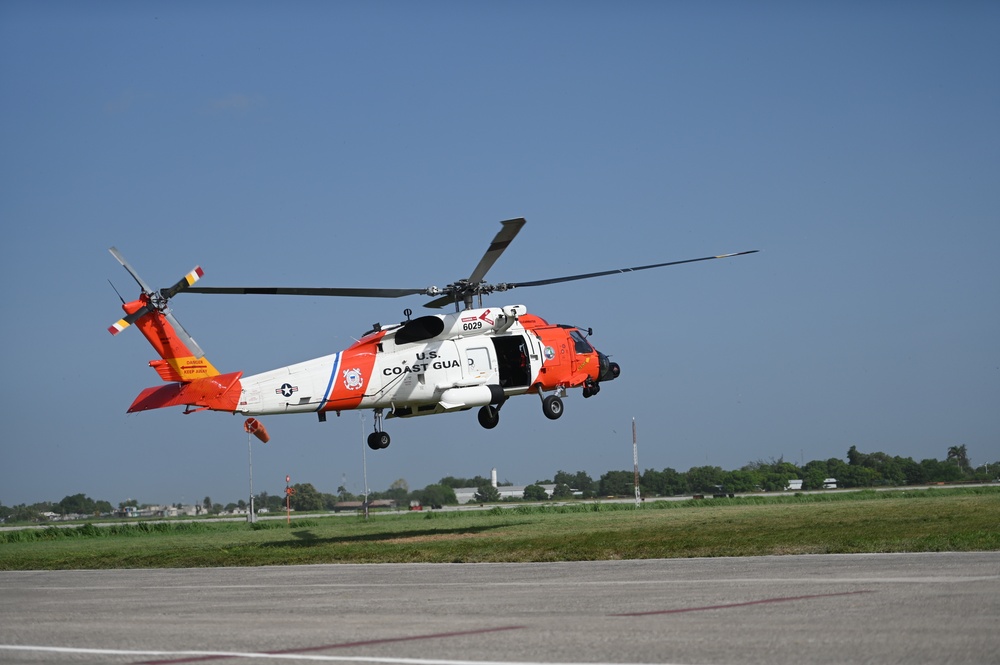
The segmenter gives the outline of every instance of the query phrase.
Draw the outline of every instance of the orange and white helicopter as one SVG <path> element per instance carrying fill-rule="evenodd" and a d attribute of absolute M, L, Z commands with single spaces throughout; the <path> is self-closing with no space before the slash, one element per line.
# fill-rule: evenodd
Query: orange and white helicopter
<path fill-rule="evenodd" d="M 372 408 L 375 428 L 366 441 L 371 449 L 387 448 L 391 438 L 383 429 L 383 418 L 403 418 L 478 409 L 478 420 L 485 429 L 497 427 L 501 407 L 510 397 L 530 393 L 540 397 L 544 416 L 556 420 L 563 414 L 562 398 L 569 389 L 581 388 L 584 398 L 598 394 L 602 383 L 619 377 L 620 366 L 590 345 L 587 332 L 573 326 L 551 324 L 518 305 L 482 308 L 482 296 L 492 293 L 754 253 L 755 250 L 533 281 L 488 284 L 483 277 L 527 222 L 522 218 L 507 220 L 469 277 L 443 287 L 399 289 L 363 288 L 229 287 L 193 287 L 204 273 L 198 266 L 170 288 L 155 290 L 147 285 L 114 246 L 109 250 L 143 290 L 137 299 L 121 304 L 126 315 L 108 329 L 114 335 L 134 323 L 161 357 L 149 363 L 167 384 L 143 390 L 129 407 L 129 413 L 174 406 L 185 406 L 185 413 L 210 410 L 253 416 L 315 412 L 322 423 L 329 412 Z M 247 377 L 241 372 L 221 373 L 206 359 L 202 350 L 168 310 L 168 300 L 181 293 L 298 295 L 395 298 L 414 294 L 435 297 L 425 306 L 438 309 L 453 304 L 456 312 L 413 317 L 410 309 L 405 310 L 406 321 L 384 327 L 377 324 L 346 350 Z"/>

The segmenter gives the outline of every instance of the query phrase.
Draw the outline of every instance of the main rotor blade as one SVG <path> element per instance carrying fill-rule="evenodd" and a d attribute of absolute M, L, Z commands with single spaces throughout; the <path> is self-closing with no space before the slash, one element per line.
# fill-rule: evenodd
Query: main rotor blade
<path fill-rule="evenodd" d="M 438 309 L 452 305 L 460 299 L 455 293 L 448 293 L 424 304 L 425 307 Z"/>
<path fill-rule="evenodd" d="M 143 291 L 145 293 L 150 294 L 154 292 L 139 276 L 116 247 L 112 246 L 108 250 L 130 274 L 135 280 Z"/>
<path fill-rule="evenodd" d="M 469 277 L 469 283 L 474 285 L 482 281 L 486 274 L 500 256 L 513 240 L 527 221 L 523 218 L 517 218 L 500 222 L 503 226 L 494 238 L 486 252 Z"/>
<path fill-rule="evenodd" d="M 161 294 L 167 301 L 180 292 L 188 288 L 202 277 L 204 273 L 200 266 L 196 266 L 193 270 L 168 289 L 162 289 Z"/>
<path fill-rule="evenodd" d="M 734 253 L 683 260 L 626 268 L 561 277 L 534 281 L 508 283 L 504 286 L 510 288 L 527 287 L 553 284 L 609 275 L 632 272 L 649 269 L 683 264 L 710 260 L 727 258 L 755 253 L 760 250 L 750 250 Z"/>
<path fill-rule="evenodd" d="M 220 294 L 270 295 L 326 296 L 349 297 L 361 297 L 394 298 L 412 295 L 435 293 L 428 288 L 412 289 L 353 288 L 320 287 L 190 287 L 181 292 L 187 293 Z"/>

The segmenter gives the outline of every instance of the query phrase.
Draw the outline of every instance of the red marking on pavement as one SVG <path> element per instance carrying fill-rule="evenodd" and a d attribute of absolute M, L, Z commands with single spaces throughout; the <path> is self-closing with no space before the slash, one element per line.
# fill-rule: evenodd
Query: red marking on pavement
<path fill-rule="evenodd" d="M 615 614 L 610 616 L 643 616 L 669 614 L 702 611 L 733 608 L 764 604 L 826 598 L 859 594 L 872 593 L 868 590 L 825 594 L 806 595 L 802 596 L 771 598 L 744 602 L 700 607 L 684 608 Z"/>
<path fill-rule="evenodd" d="M 400 642 L 466 636 L 522 629 L 526 626 L 507 626 L 501 627 L 410 636 L 367 640 L 285 650 L 257 652 L 268 655 L 295 654 L 327 650 L 376 645 Z M 187 663 L 234 658 L 238 656 L 220 655 L 149 661 L 142 661 L 136 665 L 170 665 L 178 663 Z"/>

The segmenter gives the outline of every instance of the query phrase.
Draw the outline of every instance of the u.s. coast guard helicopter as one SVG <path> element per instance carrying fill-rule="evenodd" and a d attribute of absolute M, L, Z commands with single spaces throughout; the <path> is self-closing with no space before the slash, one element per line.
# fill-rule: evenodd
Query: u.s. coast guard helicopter
<path fill-rule="evenodd" d="M 563 414 L 562 398 L 569 389 L 581 388 L 584 398 L 598 394 L 602 383 L 619 377 L 620 367 L 590 344 L 587 333 L 573 326 L 551 324 L 518 305 L 482 308 L 482 296 L 491 293 L 754 253 L 756 250 L 532 281 L 489 284 L 483 277 L 527 222 L 522 218 L 507 220 L 469 277 L 443 287 L 396 289 L 366 288 L 193 287 L 204 273 L 199 266 L 168 289 L 150 289 L 114 246 L 110 251 L 143 290 L 137 300 L 122 303 L 126 315 L 108 329 L 114 335 L 134 323 L 161 357 L 149 363 L 167 384 L 143 390 L 128 409 L 129 413 L 180 405 L 188 412 L 211 410 L 251 416 L 317 412 L 320 422 L 331 412 L 372 408 L 375 428 L 366 441 L 372 449 L 387 448 L 391 439 L 382 426 L 383 417 L 415 417 L 479 408 L 478 420 L 485 429 L 497 427 L 501 407 L 510 397 L 530 393 L 539 396 L 545 417 L 555 420 Z M 456 312 L 413 317 L 407 308 L 405 322 L 384 326 L 376 325 L 349 348 L 334 354 L 250 376 L 240 372 L 220 373 L 168 309 L 168 301 L 183 290 L 190 293 L 332 296 L 393 298 L 418 294 L 435 298 L 425 306 L 438 309 L 454 304 Z"/>

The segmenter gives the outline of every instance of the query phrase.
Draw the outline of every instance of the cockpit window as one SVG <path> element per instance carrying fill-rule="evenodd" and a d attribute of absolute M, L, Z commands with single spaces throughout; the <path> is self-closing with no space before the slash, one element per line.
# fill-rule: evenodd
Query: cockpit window
<path fill-rule="evenodd" d="M 570 334 L 574 341 L 575 349 L 576 353 L 588 354 L 594 352 L 593 348 L 579 330 L 573 330 Z"/>

